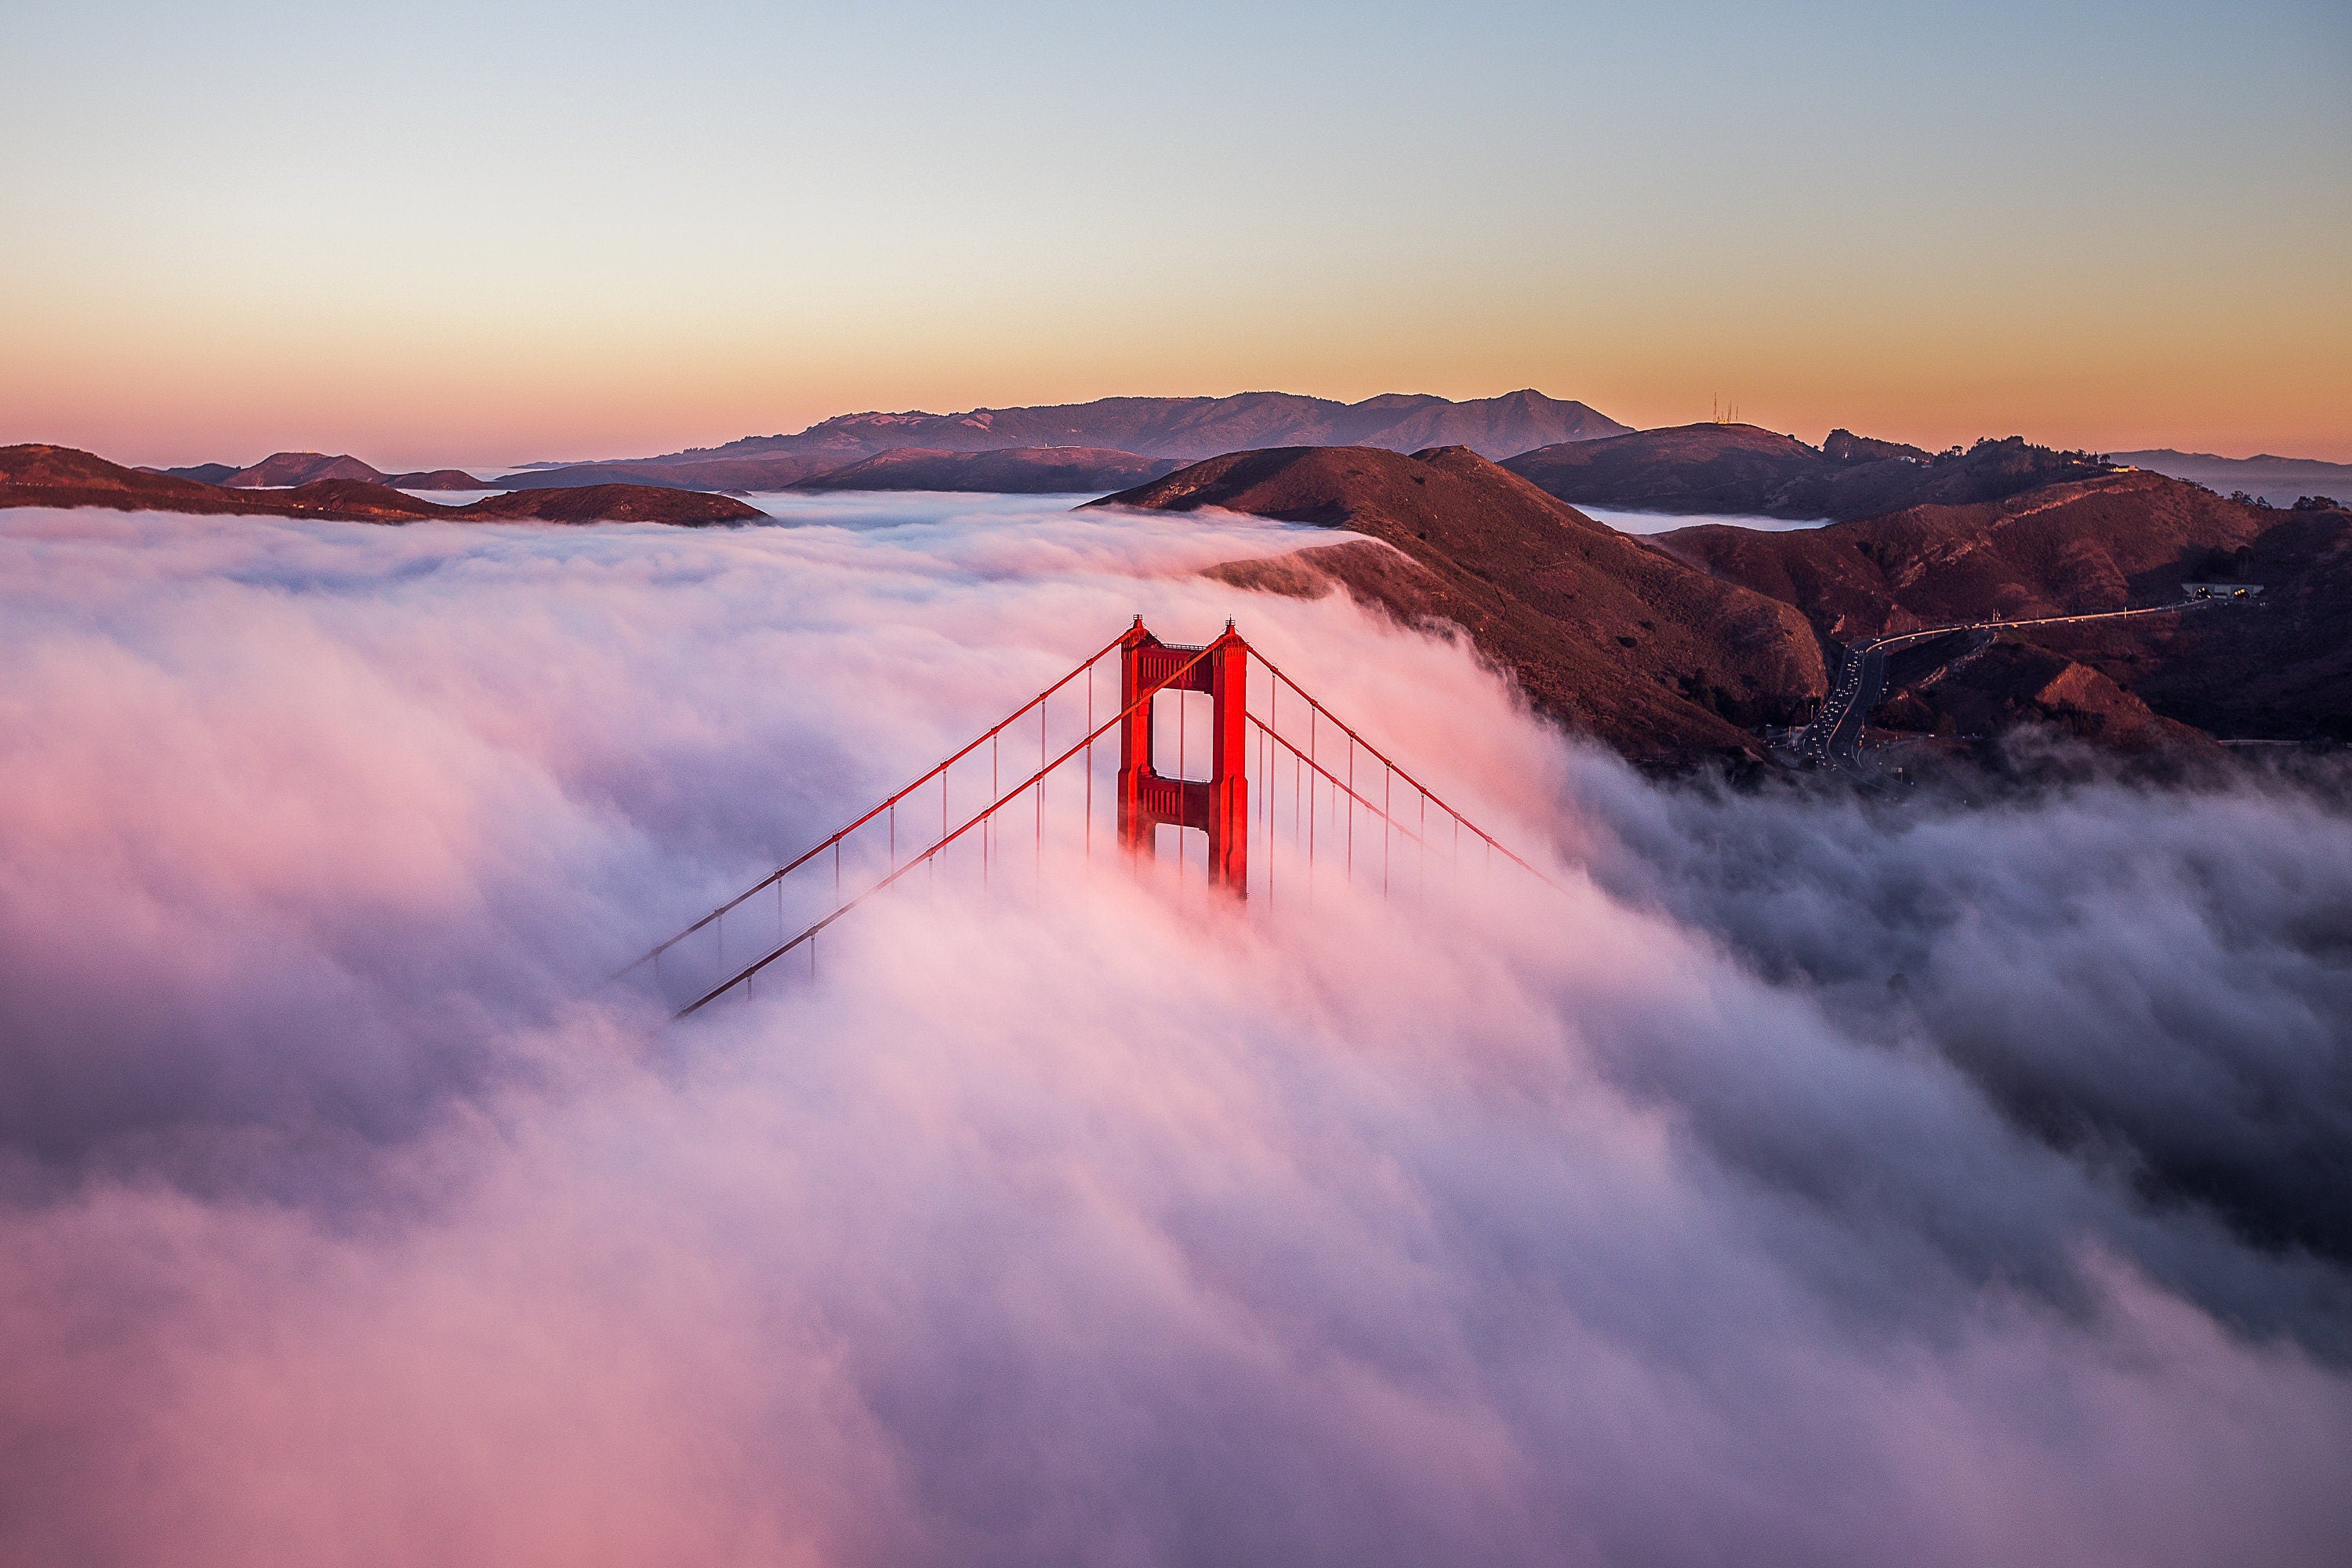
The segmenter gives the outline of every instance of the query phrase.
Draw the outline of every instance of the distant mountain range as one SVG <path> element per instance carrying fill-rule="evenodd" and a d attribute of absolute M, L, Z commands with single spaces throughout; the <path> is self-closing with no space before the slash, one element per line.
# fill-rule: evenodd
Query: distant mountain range
<path fill-rule="evenodd" d="M 2111 461 L 2201 484 L 2226 495 L 2240 490 L 2284 507 L 2305 495 L 2322 495 L 2352 501 L 2352 465 L 2263 454 L 2243 459 L 2161 448 L 2109 454 Z"/>
<path fill-rule="evenodd" d="M 1623 433 L 1630 428 L 1581 404 L 1526 390 L 1463 403 L 1428 395 L 1385 394 L 1353 404 L 1284 393 L 1255 392 L 1223 397 L 1115 397 L 1072 405 L 972 410 L 960 414 L 863 413 L 835 416 L 796 434 L 746 437 L 717 447 L 674 454 L 656 461 L 694 461 L 807 453 L 841 453 L 844 462 L 897 448 L 961 451 L 1060 447 L 1087 447 L 1190 461 L 1236 450 L 1288 446 L 1366 446 L 1402 451 L 1456 444 L 1496 459 L 1547 445 Z"/>
<path fill-rule="evenodd" d="M 1426 395 L 1384 395 L 1352 404 L 1283 393 L 1250 393 L 1223 397 L 1110 398 L 1076 405 L 976 409 L 958 414 L 868 412 L 835 416 L 797 433 L 746 437 L 719 446 L 646 458 L 568 465 L 533 464 L 500 482 L 519 488 L 618 481 L 735 489 L 940 489 L 1020 491 L 1098 491 L 1133 484 L 1180 464 L 1234 451 L 1280 447 L 1358 446 L 1407 452 L 1436 446 L 1462 446 L 1491 458 L 1625 433 L 1630 428 L 1584 405 L 1525 390 L 1492 398 L 1458 402 Z"/>
<path fill-rule="evenodd" d="M 1337 586 L 1408 624 L 1453 624 L 1517 678 L 1537 707 L 1655 767 L 1714 759 L 1739 769 L 1771 764 L 1759 727 L 1790 723 L 1820 700 L 1842 649 L 1868 638 L 1924 626 L 1959 626 L 1889 659 L 1886 693 L 1869 724 L 1926 758 L 1980 744 L 2021 722 L 2058 729 L 2105 747 L 2175 759 L 2221 755 L 2211 739 L 2352 743 L 2352 511 L 2335 505 L 2235 501 L 2226 491 L 2286 475 L 2311 496 L 2351 489 L 2352 465 L 2158 452 L 2116 454 L 2122 463 L 2001 439 L 1939 454 L 1836 431 L 1818 447 L 1756 426 L 1711 424 L 1553 443 L 1496 463 L 1459 445 L 1414 450 L 1311 444 L 1219 454 L 1189 465 L 1118 448 L 1069 446 L 950 448 L 896 445 L 866 458 L 828 451 L 651 459 L 558 469 L 467 507 L 437 507 L 358 476 L 349 457 L 289 453 L 223 476 L 253 483 L 327 475 L 258 491 L 121 468 L 64 447 L 0 447 L 0 504 L 363 520 L 751 521 L 762 515 L 739 500 L 686 489 L 757 468 L 761 488 L 1119 490 L 1098 504 L 1183 511 L 1215 506 L 1370 536 L 1213 571 L 1238 588 L 1308 595 Z M 1577 502 L 1688 512 L 1759 512 L 1846 519 L 1818 530 L 1785 532 L 1705 525 L 1643 538 L 1618 533 L 1572 509 Z M 2191 581 L 2245 586 L 2249 605 L 2147 618 L 2041 625 L 2038 618 L 2164 604 Z M 566 487 L 565 476 L 664 479 Z M 2193 482 L 2161 473 L 2159 463 L 2208 476 Z"/>
<path fill-rule="evenodd" d="M 1837 429 L 1818 447 L 1755 426 L 1709 424 L 1636 432 L 1583 405 L 1528 390 L 1463 403 L 1426 395 L 1385 395 L 1353 404 L 1275 392 L 1189 398 L 1111 398 L 1074 405 L 972 410 L 959 414 L 873 412 L 836 416 L 797 433 L 745 437 L 721 446 L 635 458 L 526 465 L 488 482 L 455 468 L 389 474 L 349 455 L 281 451 L 248 467 L 219 462 L 149 471 L 229 488 L 282 488 L 343 479 L 412 489 L 551 489 L 615 483 L 694 490 L 873 489 L 1101 493 L 1151 479 L 1182 464 L 1234 451 L 1310 446 L 1367 447 L 1405 452 L 1457 445 L 1500 462 L 1569 502 L 1669 512 L 1748 512 L 1788 518 L 1863 518 L 1916 503 L 1963 504 L 2097 469 L 2015 440 L 1979 447 L 1956 467 L 1952 458 Z M 2245 459 L 2157 448 L 2111 454 L 2110 461 L 2286 506 L 2304 494 L 2352 500 L 2352 465 L 2263 455 Z"/>
<path fill-rule="evenodd" d="M 1182 463 L 1232 451 L 1282 446 L 1364 446 L 1405 452 L 1451 444 L 1496 458 L 1547 447 L 1626 433 L 1630 428 L 1582 404 L 1527 390 L 1464 403 L 1427 395 L 1384 395 L 1352 404 L 1282 393 L 1252 393 L 1215 398 L 1111 398 L 1076 405 L 971 410 L 959 414 L 867 412 L 834 416 L 798 433 L 745 437 L 721 446 L 641 458 L 523 465 L 490 482 L 455 469 L 388 474 L 350 455 L 282 451 L 248 467 L 215 463 L 146 471 L 229 488 L 287 488 L 334 479 L 421 489 L 573 488 L 616 483 L 695 490 L 865 489 L 1100 493 L 1150 479 Z"/>

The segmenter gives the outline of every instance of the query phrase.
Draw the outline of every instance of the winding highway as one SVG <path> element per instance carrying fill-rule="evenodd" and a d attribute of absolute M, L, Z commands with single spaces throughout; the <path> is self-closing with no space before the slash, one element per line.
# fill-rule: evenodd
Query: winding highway
<path fill-rule="evenodd" d="M 1990 620 L 1927 627 L 1880 638 L 1850 648 L 1844 656 L 1837 680 L 1813 721 L 1794 737 L 1793 746 L 1802 760 L 1819 766 L 1859 767 L 1866 717 L 1884 691 L 1886 651 L 1902 645 L 1962 631 L 2014 628 L 2103 621 L 2180 612 L 2229 600 L 2186 598 L 2162 605 L 2020 620 Z"/>

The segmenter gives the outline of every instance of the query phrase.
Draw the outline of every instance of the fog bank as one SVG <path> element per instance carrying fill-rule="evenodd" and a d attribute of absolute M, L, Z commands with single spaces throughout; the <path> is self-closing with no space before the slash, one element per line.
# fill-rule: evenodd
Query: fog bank
<path fill-rule="evenodd" d="M 2276 784 L 2184 795 L 2089 784 L 1985 808 L 1662 788 L 1538 724 L 1465 649 L 1322 602 L 1242 595 L 1193 573 L 1307 537 L 1269 524 L 1063 512 L 1049 499 L 902 498 L 743 530 L 345 525 L 26 510 L 0 523 L 0 1557 L 93 1563 L 2076 1563 L 2329 1562 L 2352 1530 L 2341 1479 L 2352 1453 L 2352 813 L 2323 791 Z M 1331 884 L 1313 913 L 1223 919 L 1189 894 L 1110 873 L 980 893 L 951 879 L 853 916 L 817 973 L 673 1026 L 610 969 L 922 771 L 1141 614 L 1171 640 L 1242 632 L 1561 884 L 1500 878 L 1431 905 Z"/>

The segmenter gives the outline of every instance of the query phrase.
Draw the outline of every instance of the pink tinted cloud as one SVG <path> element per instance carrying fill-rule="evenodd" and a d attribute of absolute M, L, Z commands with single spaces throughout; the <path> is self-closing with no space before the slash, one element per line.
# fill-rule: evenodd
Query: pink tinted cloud
<path fill-rule="evenodd" d="M 1833 807 L 1664 793 L 1538 729 L 1460 648 L 1380 626 L 1344 604 L 1240 597 L 1186 573 L 1281 536 L 1014 510 L 881 531 L 395 530 L 53 515 L 0 522 L 10 682 L 0 746 L 0 969 L 10 998 L 0 1188 L 0 1538 L 21 1561 L 582 1563 L 1280 1561 L 2320 1562 L 2351 1525 L 2336 1481 L 2352 1444 L 2352 1394 L 2324 1328 L 2343 1284 L 2325 1258 L 2265 1250 L 2024 1131 L 1983 1089 L 1941 983 L 1882 1038 L 1811 952 L 1767 951 L 1757 900 L 1711 878 L 1710 839 L 1759 868 Z M 1268 652 L 1533 847 L 1567 890 L 1496 880 L 1427 907 L 1328 885 L 1315 915 L 1243 926 L 1114 875 L 982 899 L 961 883 L 861 911 L 817 974 L 680 1028 L 598 981 L 614 957 L 845 816 L 1037 688 L 1139 608 L 1172 636 L 1203 636 L 1236 612 Z M 1946 823 L 1977 869 L 2105 854 L 2104 823 L 2129 819 L 2172 858 L 2226 816 L 2257 866 L 2291 855 L 2332 889 L 2343 819 L 2297 798 L 2150 799 L 2111 789 Z M 1841 876 L 1773 881 L 1780 908 L 1874 909 L 1872 879 L 1926 878 L 1912 825 L 1845 822 Z M 2157 914 L 2189 954 L 2256 941 L 2280 965 L 2248 994 L 2326 1012 L 2290 934 L 2176 900 Z M 2022 941 L 1984 950 L 1979 984 L 2042 985 L 2108 951 L 2055 912 L 2061 968 Z M 1873 941 L 1950 940 L 1886 914 Z"/>

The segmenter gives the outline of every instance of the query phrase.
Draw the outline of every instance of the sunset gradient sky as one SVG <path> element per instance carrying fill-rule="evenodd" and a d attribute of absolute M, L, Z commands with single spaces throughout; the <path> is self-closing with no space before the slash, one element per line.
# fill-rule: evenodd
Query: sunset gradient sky
<path fill-rule="evenodd" d="M 2111 449 L 2157 445 L 2352 459 L 2352 10 L 2337 0 L 1973 6 L 1211 4 L 1188 6 L 422 4 L 378 8 L 7 2 L 10 89 L 0 105 L 0 440 L 59 440 L 132 461 L 249 460 L 277 447 L 350 450 L 387 467 L 643 453 L 798 427 L 835 412 L 1282 389 L 1344 397 L 1407 390 L 1474 397 L 1530 385 L 1643 426 L 1701 419 L 1720 395 L 1754 421 L 1817 440 L 1832 425 L 1934 445 L 1995 433 Z"/>

